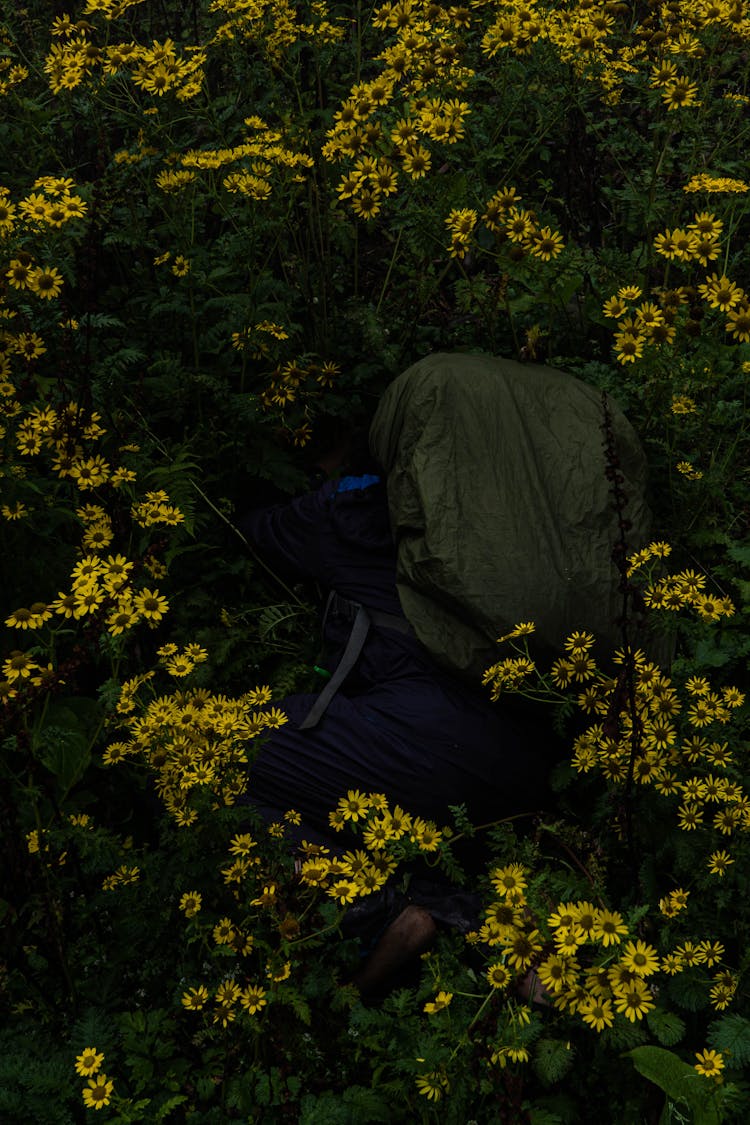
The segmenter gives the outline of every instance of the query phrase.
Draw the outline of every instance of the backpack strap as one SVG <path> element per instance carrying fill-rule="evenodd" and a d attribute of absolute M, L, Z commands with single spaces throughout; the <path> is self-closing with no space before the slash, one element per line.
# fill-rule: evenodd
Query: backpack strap
<path fill-rule="evenodd" d="M 329 613 L 333 612 L 352 620 L 352 627 L 343 653 L 333 673 L 319 694 L 312 707 L 298 729 L 303 730 L 314 728 L 322 717 L 342 684 L 354 667 L 361 653 L 368 635 L 371 625 L 381 628 L 389 628 L 405 634 L 413 632 L 409 622 L 397 615 L 366 607 L 362 604 L 341 596 L 335 591 L 330 592 L 323 619 L 323 630 Z"/>

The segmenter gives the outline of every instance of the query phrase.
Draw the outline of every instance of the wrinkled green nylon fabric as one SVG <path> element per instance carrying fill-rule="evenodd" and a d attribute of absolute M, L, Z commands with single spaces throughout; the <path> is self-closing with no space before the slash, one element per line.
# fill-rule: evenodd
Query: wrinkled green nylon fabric
<path fill-rule="evenodd" d="M 436 354 L 419 361 L 394 380 L 382 398 L 370 430 L 370 449 L 387 473 L 389 510 L 397 549 L 397 586 L 402 606 L 421 643 L 444 665 L 475 680 L 498 657 L 497 638 L 521 621 L 534 621 L 536 653 L 561 652 L 565 638 L 575 629 L 589 629 L 610 653 L 623 642 L 616 620 L 622 611 L 618 572 L 611 558 L 618 536 L 618 520 L 606 471 L 602 394 L 569 374 L 550 368 L 480 355 Z M 645 499 L 646 461 L 636 433 L 614 401 L 607 398 L 627 502 L 628 550 L 635 550 L 647 540 L 651 516 Z"/>

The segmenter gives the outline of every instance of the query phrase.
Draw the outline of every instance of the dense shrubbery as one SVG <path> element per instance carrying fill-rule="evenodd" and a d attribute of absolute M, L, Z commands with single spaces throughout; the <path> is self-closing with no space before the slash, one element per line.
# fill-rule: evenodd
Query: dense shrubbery
<path fill-rule="evenodd" d="M 747 138 L 749 11 L 745 0 L 644 3 L 293 3 L 282 0 L 93 0 L 50 4 L 7 5 L 0 54 L 2 169 L 0 180 L 0 363 L 2 666 L 2 1039 L 0 1115 L 4 1121 L 217 1122 L 526 1121 L 540 1125 L 595 1120 L 738 1122 L 748 1117 L 748 849 L 747 680 L 750 543 L 747 412 L 750 347 Z M 557 769 L 558 808 L 479 833 L 487 853 L 486 914 L 476 935 L 442 935 L 414 984 L 369 1007 L 349 984 L 359 953 L 338 930 L 347 906 L 391 880 L 405 884 L 416 856 L 460 879 L 452 847 L 471 825 L 432 826 L 363 793 L 345 794 L 332 819 L 360 835 L 342 860 L 308 851 L 296 870 L 286 837 L 296 813 L 267 832 L 239 807 L 255 738 L 284 719 L 272 702 L 310 681 L 315 625 L 303 592 L 276 582 L 231 531 L 233 512 L 274 489 L 301 488 L 316 442 L 362 420 L 392 375 L 429 350 L 480 350 L 564 367 L 620 399 L 648 448 L 658 541 L 622 562 L 625 602 L 643 599 L 675 658 L 663 669 L 629 648 L 597 655 L 583 632 L 550 670 L 534 668 L 522 623 L 503 643 L 487 689 L 542 698 L 570 728 L 571 760 Z M 554 1003 L 531 1010 L 512 987 L 533 963 Z"/>

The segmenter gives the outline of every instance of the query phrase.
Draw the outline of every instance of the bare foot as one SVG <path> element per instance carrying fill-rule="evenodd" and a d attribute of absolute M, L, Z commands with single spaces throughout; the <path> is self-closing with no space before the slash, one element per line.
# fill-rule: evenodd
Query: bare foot
<path fill-rule="evenodd" d="M 424 950 L 434 937 L 438 928 L 431 916 L 424 908 L 413 904 L 406 907 L 386 929 L 364 966 L 351 982 L 364 994 L 383 987 L 389 979 L 412 957 Z"/>

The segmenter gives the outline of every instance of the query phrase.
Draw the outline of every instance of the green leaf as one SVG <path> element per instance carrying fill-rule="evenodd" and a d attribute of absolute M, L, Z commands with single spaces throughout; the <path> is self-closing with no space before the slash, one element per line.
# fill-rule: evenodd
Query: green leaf
<path fill-rule="evenodd" d="M 544 1109 L 536 1108 L 532 1106 L 528 1111 L 530 1125 L 563 1125 L 563 1119 L 556 1114 Z"/>
<path fill-rule="evenodd" d="M 539 1039 L 535 1052 L 533 1065 L 536 1073 L 545 1085 L 550 1085 L 560 1080 L 569 1070 L 573 1062 L 574 1052 L 571 1046 L 565 1041 L 548 1038 Z"/>
<path fill-rule="evenodd" d="M 750 541 L 741 544 L 734 542 L 727 547 L 727 553 L 732 560 L 743 566 L 750 567 Z"/>
<path fill-rule="evenodd" d="M 186 1095 L 180 1094 L 171 1097 L 161 1106 L 156 1115 L 155 1120 L 162 1121 L 176 1108 L 188 1100 Z"/>
<path fill-rule="evenodd" d="M 686 1063 L 675 1054 L 660 1047 L 644 1046 L 635 1048 L 628 1053 L 638 1072 L 665 1092 L 670 1100 L 687 1106 L 693 1114 L 693 1125 L 720 1125 L 721 1117 L 718 1105 L 718 1089 L 712 1081 L 698 1074 L 694 1068 Z"/>
<path fill-rule="evenodd" d="M 705 1005 L 707 996 L 707 989 L 705 983 L 693 972 L 686 971 L 671 979 L 668 988 L 669 994 L 679 1006 L 689 1011 L 698 1011 Z"/>
<path fill-rule="evenodd" d="M 50 725 L 40 735 L 38 746 L 39 758 L 56 778 L 62 790 L 67 793 L 83 775 L 91 760 L 88 740 L 83 732 L 75 729 Z"/>
<path fill-rule="evenodd" d="M 685 1023 L 680 1017 L 671 1012 L 655 1009 L 647 1014 L 646 1019 L 651 1031 L 663 1046 L 668 1047 L 673 1046 L 681 1040 L 685 1031 Z"/>
<path fill-rule="evenodd" d="M 721 1052 L 731 1066 L 741 1066 L 750 1060 L 750 1020 L 738 1014 L 728 1014 L 713 1022 L 708 1031 L 707 1041 L 711 1047 Z"/>

